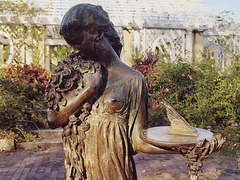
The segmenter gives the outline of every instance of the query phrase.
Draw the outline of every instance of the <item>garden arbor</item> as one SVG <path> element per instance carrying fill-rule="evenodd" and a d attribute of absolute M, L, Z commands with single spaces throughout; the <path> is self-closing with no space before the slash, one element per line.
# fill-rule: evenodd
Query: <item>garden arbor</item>
<path fill-rule="evenodd" d="M 131 65 L 132 55 L 137 52 L 144 56 L 149 52 L 157 53 L 167 60 L 174 61 L 179 58 L 187 58 L 192 61 L 197 61 L 200 57 L 203 50 L 203 32 L 214 25 L 215 19 L 209 14 L 209 10 L 202 0 L 120 0 L 34 0 L 34 7 L 40 7 L 47 11 L 36 17 L 17 17 L 14 13 L 0 14 L 0 31 L 4 32 L 0 40 L 1 46 L 10 45 L 10 52 L 9 61 L 11 61 L 11 55 L 16 51 L 20 51 L 18 54 L 30 62 L 32 61 L 29 54 L 34 53 L 23 47 L 19 48 L 13 34 L 5 34 L 9 24 L 36 24 L 44 27 L 44 31 L 39 42 L 35 41 L 38 45 L 40 62 L 49 70 L 51 63 L 55 64 L 53 58 L 51 58 L 49 51 L 54 52 L 53 47 L 59 45 L 66 45 L 66 42 L 60 37 L 58 29 L 62 18 L 66 11 L 71 7 L 79 3 L 88 3 L 101 5 L 104 10 L 108 12 L 111 20 L 117 28 L 124 45 L 123 49 L 122 58 L 126 64 Z"/>

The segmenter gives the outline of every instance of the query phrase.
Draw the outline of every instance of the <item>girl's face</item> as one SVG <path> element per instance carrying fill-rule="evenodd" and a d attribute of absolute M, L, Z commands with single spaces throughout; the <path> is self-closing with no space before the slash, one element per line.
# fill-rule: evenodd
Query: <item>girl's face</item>
<path fill-rule="evenodd" d="M 98 34 L 94 32 L 88 32 L 90 31 L 86 29 L 82 29 L 84 30 L 79 31 L 77 35 L 79 40 L 78 44 L 72 45 L 73 48 L 75 52 L 75 53 L 79 51 L 81 56 L 86 58 L 90 58 L 90 59 L 95 61 L 96 59 L 95 47 L 96 39 Z"/>

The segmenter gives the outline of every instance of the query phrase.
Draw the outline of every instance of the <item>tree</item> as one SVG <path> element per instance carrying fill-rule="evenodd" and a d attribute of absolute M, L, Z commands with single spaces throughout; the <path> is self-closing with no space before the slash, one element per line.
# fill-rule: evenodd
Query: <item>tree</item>
<path fill-rule="evenodd" d="M 10 41 L 12 46 L 10 51 L 10 55 L 6 63 L 10 63 L 12 61 L 18 61 L 16 62 L 26 61 L 28 55 L 36 65 L 39 65 L 39 61 L 44 54 L 42 50 L 38 48 L 42 41 L 44 41 L 44 36 L 45 26 L 39 25 L 38 21 L 37 16 L 46 12 L 42 8 L 38 8 L 34 7 L 34 2 L 32 1 L 27 3 L 22 0 L 14 1 L 8 0 L 4 0 L 0 2 L 0 13 L 11 16 L 10 23 L 3 25 L 0 29 L 0 33 L 5 37 L 7 36 L 8 40 Z M 36 23 L 26 23 L 25 20 L 30 18 L 34 19 Z M 0 62 L 3 62 L 3 58 Z"/>

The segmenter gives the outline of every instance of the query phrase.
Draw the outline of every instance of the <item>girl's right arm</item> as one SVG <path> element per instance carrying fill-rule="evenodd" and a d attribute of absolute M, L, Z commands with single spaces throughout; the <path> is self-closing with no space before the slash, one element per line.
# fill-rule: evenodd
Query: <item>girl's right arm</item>
<path fill-rule="evenodd" d="M 102 82 L 102 75 L 100 71 L 93 74 L 92 74 L 87 77 L 86 76 L 87 81 L 87 85 L 83 88 L 75 98 L 68 99 L 67 102 L 67 106 L 63 107 L 62 105 L 59 111 L 50 111 L 48 108 L 47 115 L 47 120 L 50 128 L 54 129 L 62 126 L 68 123 L 68 118 L 72 115 L 76 113 L 82 106 L 85 102 L 92 98 L 94 94 L 96 94 L 98 89 L 100 86 Z"/>

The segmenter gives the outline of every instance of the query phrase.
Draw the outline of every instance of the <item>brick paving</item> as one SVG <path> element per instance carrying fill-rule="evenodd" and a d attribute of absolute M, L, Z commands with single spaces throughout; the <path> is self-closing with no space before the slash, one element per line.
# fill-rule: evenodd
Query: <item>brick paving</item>
<path fill-rule="evenodd" d="M 0 180 L 65 180 L 65 170 L 63 162 L 63 150 L 40 150 L 38 151 L 24 151 L 4 152 L 0 153 Z M 154 155 L 139 153 L 134 156 L 136 164 L 138 176 L 138 180 L 149 180 L 153 179 L 164 180 L 188 180 L 188 169 L 185 164 L 186 159 L 180 155 L 175 154 L 173 155 Z M 221 180 L 235 180 L 240 179 L 240 171 L 239 162 L 224 156 L 215 153 L 215 155 L 211 156 L 208 160 L 204 162 L 203 169 L 202 167 L 203 172 L 199 179 L 202 180 L 210 180 L 214 179 Z"/>

